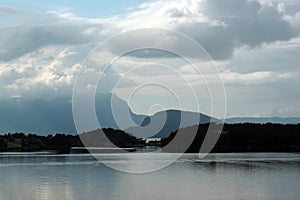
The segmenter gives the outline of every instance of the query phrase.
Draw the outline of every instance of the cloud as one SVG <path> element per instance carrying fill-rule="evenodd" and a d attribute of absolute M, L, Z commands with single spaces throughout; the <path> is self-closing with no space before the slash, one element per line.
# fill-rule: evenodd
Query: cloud
<path fill-rule="evenodd" d="M 288 41 L 280 41 L 268 44 L 261 45 L 261 48 L 247 49 L 249 48 L 242 48 L 235 50 L 235 53 L 233 57 L 227 60 L 228 62 L 225 67 L 233 71 L 241 73 L 250 73 L 258 71 L 270 71 L 280 73 L 295 73 L 299 72 L 299 66 L 300 42 L 300 38 L 296 38 Z"/>
<path fill-rule="evenodd" d="M 2 5 L 0 5 L 0 16 L 14 15 L 18 14 L 22 14 L 24 11 L 24 10 L 13 7 Z"/>
<path fill-rule="evenodd" d="M 177 30 L 187 34 L 200 43 L 214 59 L 225 59 L 232 56 L 235 48 L 246 45 L 251 48 L 258 47 L 266 43 L 289 40 L 300 33 L 290 22 L 293 20 L 288 21 L 283 10 L 285 7 L 283 3 L 278 3 L 278 5 L 264 1 L 234 0 L 229 2 L 216 0 L 204 1 L 200 0 L 196 1 L 185 0 L 183 1 L 156 1 L 143 4 L 138 11 L 132 13 L 123 21 L 121 21 L 121 27 L 125 29 L 136 28 L 162 27 Z"/>
<path fill-rule="evenodd" d="M 265 83 L 276 82 L 284 80 L 289 80 L 293 79 L 296 80 L 300 79 L 300 74 L 286 73 L 282 73 L 267 71 L 260 71 L 251 73 L 247 73 L 243 74 L 235 72 L 227 71 L 221 73 L 221 77 L 222 76 L 225 83 L 226 84 L 240 84 L 255 85 Z"/>
<path fill-rule="evenodd" d="M 56 95 L 58 88 L 60 89 L 62 93 L 70 95 L 71 88 L 75 77 L 80 67 L 78 63 L 83 59 L 82 56 L 82 49 L 75 47 L 60 48 L 56 46 L 49 46 L 40 49 L 40 50 L 23 56 L 17 59 L 13 62 L 5 63 L 0 63 L 0 73 L 1 95 L 3 97 L 11 96 L 16 94 L 20 94 L 26 97 L 33 96 L 35 97 Z"/>
<path fill-rule="evenodd" d="M 223 22 L 226 26 L 213 27 L 198 31 L 191 31 L 193 37 L 198 39 L 211 54 L 215 58 L 227 58 L 231 56 L 235 48 L 241 46 L 245 45 L 251 48 L 259 46 L 265 43 L 269 43 L 280 40 L 288 40 L 297 35 L 288 22 L 286 22 L 275 7 L 271 6 L 262 5 L 255 1 L 239 0 L 230 1 L 230 3 L 226 2 L 226 6 L 224 1 L 217 1 L 213 0 L 206 2 L 206 7 L 205 11 L 213 17 L 217 18 Z M 202 34 L 209 36 L 207 37 L 202 37 Z M 215 49 L 220 49 L 217 51 L 213 50 Z M 187 25 L 183 25 L 184 28 Z"/>
<path fill-rule="evenodd" d="M 4 18 L 5 20 L 0 20 L 0 56 L 0 61 L 8 62 L 12 60 L 45 47 L 53 45 L 68 46 L 85 44 L 94 43 L 94 44 L 108 37 L 110 33 L 107 28 L 108 26 L 110 30 L 114 29 L 111 23 L 108 25 L 110 19 L 86 19 L 77 17 L 72 14 L 68 13 L 63 14 L 55 12 L 51 12 L 42 14 L 27 12 L 19 12 L 19 15 L 17 16 L 18 22 L 12 22 L 8 11 L 19 11 L 18 9 L 9 7 L 6 12 L 3 11 Z M 9 23 L 8 27 L 5 23 Z M 29 18 L 32 20 L 25 20 Z M 0 8 L 0 14 L 1 12 L 1 6 Z M 6 22 L 1 23 L 2 21 Z"/>
<path fill-rule="evenodd" d="M 219 81 L 219 77 L 222 77 L 225 85 L 260 85 L 268 83 L 293 80 L 300 80 L 300 73 L 291 72 L 287 72 L 265 71 L 259 71 L 244 73 L 233 71 L 229 69 L 224 68 L 218 73 L 212 70 L 207 69 L 201 70 L 202 75 L 204 80 L 199 79 L 199 75 L 197 75 L 195 70 L 190 67 L 186 66 L 181 66 L 179 71 L 183 77 L 190 81 L 194 84 L 203 84 L 205 79 L 208 84 L 222 83 Z M 172 82 L 176 82 L 175 78 Z"/>
<path fill-rule="evenodd" d="M 201 44 L 208 52 L 221 69 L 221 73 L 230 95 L 230 101 L 235 103 L 248 91 L 254 103 L 262 102 L 258 110 L 263 112 L 266 100 L 260 97 L 275 87 L 278 98 L 278 108 L 297 108 L 300 97 L 292 97 L 300 80 L 298 69 L 300 48 L 299 43 L 300 23 L 300 3 L 296 0 L 233 0 L 229 1 L 209 0 L 156 0 L 141 5 L 132 12 L 118 16 L 107 18 L 85 18 L 70 12 L 64 12 L 50 11 L 46 13 L 35 13 L 12 7 L 0 6 L 0 98 L 9 98 L 15 95 L 20 95 L 24 97 L 49 97 L 57 95 L 70 96 L 76 75 L 84 59 L 93 48 L 100 42 L 116 34 L 138 28 L 162 28 L 175 30 L 186 34 Z M 195 84 L 199 84 L 199 77 L 182 66 L 187 63 L 182 63 L 168 52 L 148 50 L 134 52 L 118 60 L 111 71 L 105 75 L 105 91 L 111 91 L 118 79 L 122 78 L 122 89 L 132 87 L 145 81 L 145 74 L 149 79 L 167 82 L 179 88 L 180 83 L 178 77 L 166 74 L 162 69 L 155 74 L 144 70 L 126 78 L 126 72 L 140 64 L 150 64 L 158 60 L 162 63 L 177 69 Z M 145 43 L 150 45 L 154 43 L 167 47 L 173 47 L 179 39 L 170 35 L 160 35 L 157 40 L 153 40 L 154 31 L 145 31 L 144 33 L 135 35 L 116 41 L 107 47 L 105 54 L 98 58 L 99 63 L 85 70 L 92 75 L 99 75 L 101 71 L 101 63 L 108 62 L 105 59 L 115 56 L 122 50 Z M 212 83 L 218 74 L 210 73 L 209 68 L 204 68 L 204 77 Z M 182 50 L 191 57 L 195 56 L 190 46 L 181 45 Z M 249 113 L 255 115 L 258 111 L 249 106 Z M 290 107 L 284 105 L 283 98 L 288 98 Z M 90 84 L 89 89 L 95 86 Z M 229 110 L 234 113 L 238 111 Z M 293 85 L 289 87 L 291 81 Z"/>
<path fill-rule="evenodd" d="M 287 107 L 277 108 L 277 107 L 273 109 L 271 115 L 272 116 L 288 117 L 295 116 L 300 116 L 300 108 L 296 109 L 292 107 Z"/>
<path fill-rule="evenodd" d="M 84 34 L 80 26 L 67 23 L 58 23 L 53 24 L 37 25 L 28 25 L 20 26 L 8 29 L 2 30 L 0 34 L 1 39 L 0 42 L 1 53 L 0 54 L 0 60 L 5 61 L 9 61 L 13 59 L 18 58 L 23 55 L 33 52 L 43 47 L 54 45 L 71 45 L 82 44 L 87 42 L 91 40 L 89 36 Z"/>
<path fill-rule="evenodd" d="M 257 47 L 263 44 L 272 42 L 289 40 L 299 34 L 298 23 L 299 14 L 295 13 L 291 15 L 285 11 L 287 9 L 284 3 L 266 3 L 267 1 L 232 0 L 231 2 L 215 0 L 206 1 L 200 0 L 184 0 L 182 1 L 158 0 L 156 1 L 142 4 L 137 11 L 131 12 L 125 17 L 117 16 L 103 19 L 99 18 L 91 19 L 79 17 L 71 13 L 61 13 L 54 11 L 49 11 L 45 20 L 25 24 L 24 25 L 2 30 L 0 34 L 1 38 L 0 43 L 0 60 L 7 61 L 14 59 L 43 47 L 50 45 L 74 45 L 100 41 L 116 33 L 137 28 L 168 28 L 182 32 L 190 36 L 202 45 L 214 59 L 225 59 L 232 56 L 235 48 L 246 45 L 251 48 Z M 111 49 L 121 48 L 132 44 L 140 39 L 147 40 L 147 34 L 142 34 L 127 39 L 126 43 L 116 44 L 116 47 L 111 47 Z M 158 54 L 153 51 L 153 55 L 140 53 L 135 56 L 158 57 L 168 55 L 161 52 Z M 0 7 L 5 13 L 14 11 L 14 8 Z M 165 38 L 160 41 L 167 46 L 172 45 Z M 31 14 L 22 14 L 26 16 Z M 186 51 L 190 50 L 186 47 Z"/>

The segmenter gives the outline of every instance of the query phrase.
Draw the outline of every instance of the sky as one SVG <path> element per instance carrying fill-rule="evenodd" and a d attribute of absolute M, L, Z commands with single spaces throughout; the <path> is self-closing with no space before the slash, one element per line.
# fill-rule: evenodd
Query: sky
<path fill-rule="evenodd" d="M 134 44 L 143 40 L 170 47 L 177 41 L 173 34 L 165 33 L 159 40 L 151 41 L 151 31 L 131 36 L 117 42 L 113 42 L 101 54 L 98 62 L 88 70 L 91 74 L 104 74 L 105 83 L 96 91 L 114 93 L 127 101 L 135 113 L 152 114 L 160 109 L 177 108 L 211 114 L 211 97 L 205 82 L 210 85 L 223 84 L 226 92 L 226 99 L 219 98 L 214 104 L 226 102 L 226 117 L 268 117 L 272 116 L 285 117 L 300 117 L 300 56 L 300 0 L 233 0 L 229 1 L 215 0 L 167 0 L 145 1 L 130 0 L 126 1 L 90 1 L 71 0 L 65 1 L 1 0 L 0 7 L 0 100 L 15 99 L 30 99 L 68 97 L 71 102 L 74 83 L 87 58 L 93 56 L 92 50 L 111 37 L 142 28 L 171 30 L 185 35 L 202 46 L 210 59 L 195 59 L 191 53 L 186 55 L 197 63 L 202 74 L 202 79 L 197 76 L 190 64 L 169 53 L 152 49 L 133 52 L 121 57 L 113 63 L 110 70 L 104 72 L 99 63 L 108 58 L 118 55 L 118 50 L 129 48 Z M 199 106 L 194 105 L 189 89 L 190 85 L 195 90 Z M 214 117 L 222 116 L 222 113 L 215 112 Z M 191 50 L 183 45 L 185 52 Z M 87 90 L 96 86 L 88 85 Z"/>

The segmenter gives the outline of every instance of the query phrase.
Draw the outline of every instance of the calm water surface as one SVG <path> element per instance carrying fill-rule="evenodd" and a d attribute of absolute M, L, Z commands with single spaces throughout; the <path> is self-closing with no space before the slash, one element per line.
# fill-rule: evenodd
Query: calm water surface
<path fill-rule="evenodd" d="M 91 156 L 81 155 L 0 155 L 0 200 L 17 200 L 72 199 L 80 200 L 84 199 L 91 200 L 101 199 L 106 200 L 114 199 L 131 200 L 137 199 L 150 200 L 162 199 L 179 200 L 202 199 L 206 200 L 215 199 L 229 200 L 234 199 L 266 199 L 275 200 L 286 199 L 300 200 L 300 154 L 254 153 L 242 154 L 212 154 L 201 160 L 197 155 L 189 154 L 184 156 L 168 167 L 155 172 L 144 174 L 130 174 L 114 170 L 100 163 Z M 103 155 L 107 162 L 119 165 L 133 166 L 163 161 L 159 156 L 154 161 L 146 162 L 128 159 L 131 154 L 125 155 Z"/>

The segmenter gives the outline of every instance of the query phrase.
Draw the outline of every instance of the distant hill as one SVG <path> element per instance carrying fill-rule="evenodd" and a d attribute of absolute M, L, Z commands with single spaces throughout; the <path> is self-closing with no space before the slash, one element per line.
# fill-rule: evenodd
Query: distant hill
<path fill-rule="evenodd" d="M 133 136 L 129 135 L 124 132 L 120 130 L 115 130 L 110 128 L 108 129 L 99 129 L 77 135 L 71 135 L 59 134 L 43 136 L 31 134 L 18 133 L 10 134 L 0 135 L 0 152 L 14 152 L 16 151 L 21 152 L 23 151 L 27 152 L 36 151 L 55 151 L 59 153 L 69 153 L 72 147 L 83 147 L 85 144 L 85 147 L 114 147 L 111 142 L 115 145 L 122 148 L 127 147 L 133 147 L 138 146 L 143 144 L 143 141 L 139 140 Z M 108 142 L 107 137 L 110 141 Z M 81 142 L 84 141 L 84 144 Z"/>
<path fill-rule="evenodd" d="M 257 124 L 245 123 L 243 124 L 225 124 L 219 139 L 218 139 L 217 143 L 212 150 L 212 152 L 220 152 L 224 153 L 229 152 L 300 152 L 300 124 L 295 125 L 291 124 L 286 125 L 280 124 Z M 164 138 L 161 142 L 162 146 L 165 146 L 164 151 L 171 152 L 180 152 L 184 151 L 190 153 L 199 153 L 209 126 L 208 124 L 202 124 L 183 128 L 178 131 L 173 132 L 168 138 Z M 185 140 L 179 138 L 185 138 L 189 135 L 193 134 L 196 129 L 197 133 L 190 147 L 186 150 L 184 142 L 182 146 L 180 142 Z M 217 131 L 218 129 L 219 124 L 212 123 L 211 131 L 215 128 Z M 178 142 L 175 144 L 170 143 L 174 138 L 176 136 Z M 206 151 L 201 153 L 207 153 Z"/>
<path fill-rule="evenodd" d="M 169 137 L 170 133 L 178 129 L 198 124 L 204 124 L 212 122 L 220 122 L 220 120 L 211 117 L 200 113 L 184 111 L 176 110 L 168 110 L 166 111 L 162 111 L 157 113 L 152 116 L 145 117 L 144 121 L 142 123 L 141 127 L 131 127 L 125 130 L 130 133 L 131 133 L 137 137 L 145 137 L 164 138 Z M 283 124 L 296 124 L 300 123 L 300 118 L 282 118 L 278 117 L 264 118 L 258 118 L 247 117 L 243 118 L 229 118 L 224 121 L 229 124 L 249 123 L 266 124 L 264 123 Z"/>
<path fill-rule="evenodd" d="M 76 132 L 75 125 L 73 120 L 71 99 L 63 97 L 49 100 L 45 99 L 36 99 L 32 100 L 24 99 L 12 99 L 0 100 L 0 133 L 16 132 L 35 133 L 42 135 L 57 133 L 66 133 L 75 134 Z M 124 101 L 118 97 L 111 94 L 99 94 L 96 98 L 96 110 L 99 123 L 100 121 L 101 128 L 110 128 L 119 129 L 119 127 L 116 123 L 113 116 L 111 106 L 111 100 L 114 96 L 115 108 L 120 119 L 125 119 L 125 112 L 130 113 L 133 121 L 137 124 L 141 124 L 146 116 L 142 115 L 137 115 L 132 112 L 125 101 Z M 122 124 L 125 129 L 133 125 L 124 120 Z"/>
<path fill-rule="evenodd" d="M 169 136 L 171 132 L 184 127 L 191 126 L 197 124 L 205 124 L 211 121 L 218 122 L 219 120 L 200 113 L 176 110 L 168 110 L 162 111 L 157 113 L 152 116 L 149 116 L 145 118 L 140 127 L 132 127 L 125 130 L 137 137 L 145 138 L 149 137 L 158 138 L 165 138 Z"/>
<path fill-rule="evenodd" d="M 163 138 L 168 137 L 170 133 L 178 129 L 197 124 L 203 124 L 211 122 L 218 122 L 218 119 L 199 113 L 186 111 L 174 110 L 168 110 L 159 112 L 151 116 L 139 115 L 133 113 L 126 102 L 114 94 L 101 93 L 97 95 L 95 100 L 96 112 L 101 128 L 109 128 L 125 130 L 139 138 L 156 137 Z M 46 99 L 23 99 L 19 97 L 10 99 L 0 99 L 0 133 L 16 132 L 35 133 L 41 135 L 59 133 L 75 134 L 76 132 L 72 111 L 72 106 L 71 99 L 62 97 L 48 100 Z M 281 118 L 277 117 L 267 118 L 254 118 L 248 117 L 246 118 L 229 118 L 224 121 L 229 124 L 246 123 L 266 123 L 295 124 L 300 123 L 300 118 Z M 113 100 L 114 110 L 119 120 L 118 125 L 113 115 L 112 104 Z M 130 117 L 126 116 L 129 112 Z M 96 129 L 96 126 L 91 129 Z"/>
<path fill-rule="evenodd" d="M 287 124 L 296 124 L 300 123 L 300 118 L 294 117 L 287 118 L 275 117 L 264 118 L 246 117 L 239 117 L 235 118 L 227 118 L 225 121 L 225 122 L 230 124 L 245 123 L 257 123 L 261 124 L 270 123 Z"/>

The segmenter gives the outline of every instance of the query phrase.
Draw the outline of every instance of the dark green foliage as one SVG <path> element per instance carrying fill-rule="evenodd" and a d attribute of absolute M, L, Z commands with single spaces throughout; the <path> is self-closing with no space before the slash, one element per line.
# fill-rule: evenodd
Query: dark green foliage
<path fill-rule="evenodd" d="M 225 124 L 220 137 L 212 152 L 300 152 L 300 124 L 296 125 L 269 124 L 254 124 L 246 123 L 244 124 Z M 97 129 L 97 130 L 74 136 L 70 135 L 60 134 L 44 136 L 35 135 L 31 134 L 27 135 L 19 133 L 0 135 L 0 151 L 29 151 L 54 150 L 60 153 L 68 153 L 72 147 L 114 147 L 114 145 L 120 147 L 131 147 L 144 146 L 145 142 L 120 130 L 108 129 Z M 179 141 L 174 148 L 167 148 L 164 150 L 171 152 L 176 152 L 181 151 L 185 146 L 185 138 L 196 132 L 197 132 L 195 138 L 192 143 L 188 145 L 189 147 L 186 152 L 193 152 L 198 153 L 206 135 L 209 124 L 202 124 L 198 126 L 192 126 L 180 129 L 180 132 L 176 131 L 174 132 L 167 138 L 162 139 L 162 141 L 154 144 L 164 146 L 170 143 L 176 137 Z M 213 124 L 212 129 L 220 128 L 218 124 Z"/>
<path fill-rule="evenodd" d="M 300 124 L 296 125 L 270 124 L 272 123 L 264 124 L 254 124 L 246 123 L 244 124 L 225 124 L 221 135 L 217 143 L 213 149 L 213 152 L 300 152 Z M 206 135 L 208 127 L 208 124 L 198 125 L 198 130 L 196 136 L 194 140 L 186 152 L 199 152 L 201 146 Z M 162 140 L 162 145 L 165 146 L 176 136 L 178 131 L 171 134 L 168 138 Z M 183 135 L 187 134 L 191 134 L 191 129 L 196 127 L 189 127 L 180 129 L 180 134 Z M 215 124 L 211 127 L 215 128 L 220 125 Z M 176 151 L 176 148 L 170 151 Z"/>
<path fill-rule="evenodd" d="M 93 131 L 74 136 L 72 135 L 58 134 L 54 135 L 42 136 L 31 134 L 25 135 L 24 133 L 20 133 L 8 134 L 0 136 L 0 151 L 33 151 L 50 150 L 54 150 L 59 153 L 68 153 L 72 147 L 83 147 L 82 138 L 86 143 L 83 144 L 90 147 L 94 146 L 99 147 L 105 147 L 112 143 L 119 147 L 128 147 L 137 146 L 143 142 L 133 136 L 129 135 L 124 132 L 119 130 L 109 129 L 99 129 L 94 131 Z M 108 137 L 110 144 L 106 138 Z"/>

